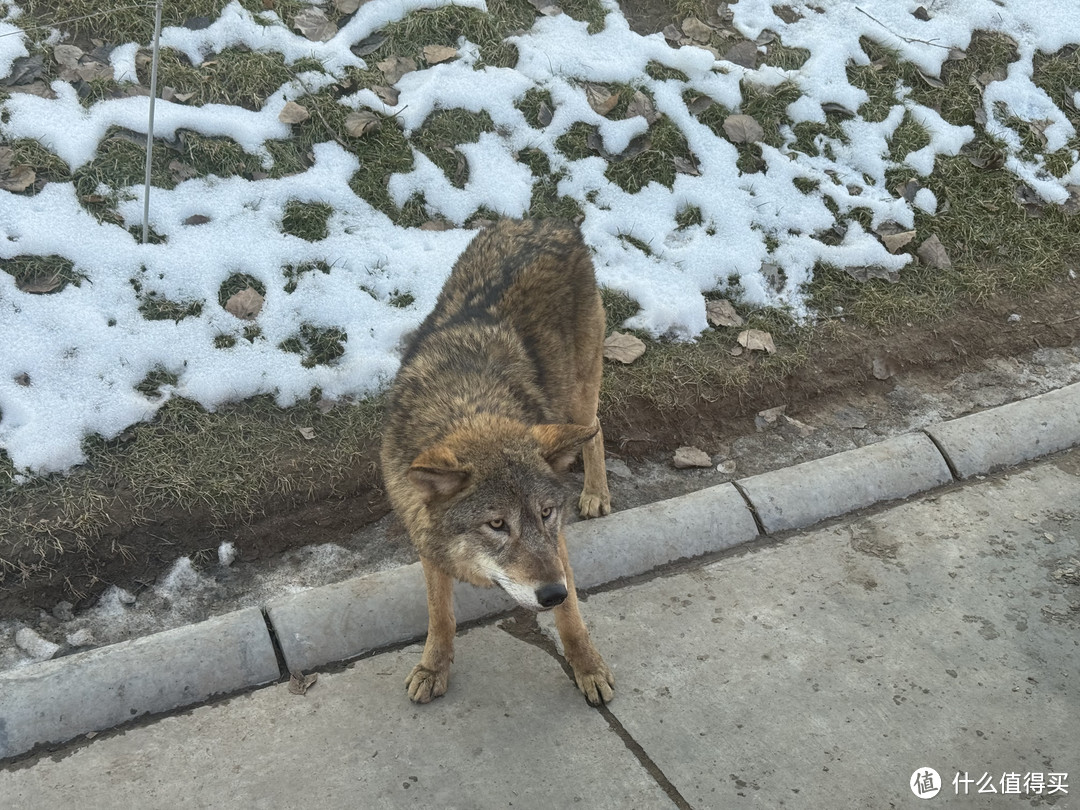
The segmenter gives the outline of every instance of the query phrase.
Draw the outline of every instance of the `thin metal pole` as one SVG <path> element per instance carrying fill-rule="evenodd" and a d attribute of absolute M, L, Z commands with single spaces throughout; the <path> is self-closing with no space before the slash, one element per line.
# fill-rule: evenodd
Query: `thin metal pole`
<path fill-rule="evenodd" d="M 163 0 L 156 0 L 155 9 L 154 38 L 153 36 L 150 88 L 149 106 L 144 179 L 144 199 L 143 212 L 142 243 L 146 245 L 148 238 L 152 155 L 154 134 L 154 125 L 156 90 L 159 55 L 159 46 L 162 12 Z"/>

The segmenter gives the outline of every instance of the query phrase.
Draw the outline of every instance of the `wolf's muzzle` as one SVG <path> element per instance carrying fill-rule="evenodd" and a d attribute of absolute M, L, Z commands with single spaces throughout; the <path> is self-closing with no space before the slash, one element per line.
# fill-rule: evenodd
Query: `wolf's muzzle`
<path fill-rule="evenodd" d="M 547 609 L 553 608 L 561 604 L 566 598 L 568 594 L 565 586 L 559 582 L 542 586 L 535 591 L 535 595 L 538 602 L 542 608 Z"/>

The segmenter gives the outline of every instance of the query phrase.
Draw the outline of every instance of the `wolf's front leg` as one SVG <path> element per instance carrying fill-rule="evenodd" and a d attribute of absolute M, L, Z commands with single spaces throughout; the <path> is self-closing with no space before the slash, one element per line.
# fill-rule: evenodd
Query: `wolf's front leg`
<path fill-rule="evenodd" d="M 615 681 L 613 673 L 595 648 L 580 614 L 572 570 L 569 562 L 564 536 L 560 530 L 559 539 L 559 552 L 566 576 L 567 598 L 553 611 L 556 627 L 563 645 L 565 656 L 573 671 L 577 685 L 590 704 L 595 705 L 608 702 L 613 698 Z"/>
<path fill-rule="evenodd" d="M 425 557 L 421 557 L 426 583 L 429 619 L 428 633 L 420 663 L 414 667 L 405 682 L 410 700 L 419 703 L 426 703 L 446 692 L 448 686 L 450 666 L 453 660 L 453 646 L 456 629 L 456 623 L 453 608 L 453 580 Z"/>

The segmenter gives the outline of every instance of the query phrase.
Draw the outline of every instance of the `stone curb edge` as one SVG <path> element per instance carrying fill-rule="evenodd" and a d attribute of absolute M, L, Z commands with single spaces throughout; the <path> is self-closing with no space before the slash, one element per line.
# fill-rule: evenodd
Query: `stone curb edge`
<path fill-rule="evenodd" d="M 288 670 L 306 670 L 425 635 L 426 604 L 421 567 L 415 564 L 273 599 L 263 609 L 247 608 L 191 625 L 0 673 L 0 760 L 22 754 L 41 744 L 56 743 L 115 726 L 140 715 L 164 712 L 278 680 L 282 675 L 273 644 L 275 634 Z M 588 588 L 644 573 L 668 563 L 719 551 L 777 532 L 811 526 L 827 518 L 924 491 L 1080 445 L 1080 388 L 1078 384 L 959 418 L 859 448 L 567 527 L 567 535 L 578 588 Z M 512 605 L 503 593 L 459 584 L 455 592 L 457 621 L 465 622 L 502 612 Z"/>

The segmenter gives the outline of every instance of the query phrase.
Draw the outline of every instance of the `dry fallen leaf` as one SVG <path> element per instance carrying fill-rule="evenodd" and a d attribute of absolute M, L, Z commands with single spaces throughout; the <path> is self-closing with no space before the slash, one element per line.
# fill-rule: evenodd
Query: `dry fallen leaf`
<path fill-rule="evenodd" d="M 53 47 L 53 57 L 60 66 L 73 71 L 78 69 L 80 61 L 84 54 L 83 50 L 77 46 L 66 44 L 60 44 Z"/>
<path fill-rule="evenodd" d="M 23 372 L 15 376 L 14 379 L 15 383 L 21 386 L 25 387 L 29 387 L 31 384 L 31 379 L 27 373 Z"/>
<path fill-rule="evenodd" d="M 711 300 L 706 302 L 706 310 L 707 320 L 712 326 L 738 327 L 744 325 L 744 319 L 738 315 L 730 301 L 723 299 Z"/>
<path fill-rule="evenodd" d="M 210 217 L 200 214 L 196 214 L 190 216 L 183 221 L 183 224 L 191 226 L 206 224 L 211 221 Z"/>
<path fill-rule="evenodd" d="M 261 311 L 264 303 L 264 297 L 251 287 L 247 287 L 231 296 L 226 302 L 225 309 L 236 317 L 245 320 L 254 320 Z"/>
<path fill-rule="evenodd" d="M 433 65 L 448 61 L 457 57 L 458 53 L 457 49 L 453 47 L 438 45 L 428 45 L 423 48 L 423 56 L 428 65 Z"/>
<path fill-rule="evenodd" d="M 945 83 L 940 79 L 931 75 L 927 74 L 920 70 L 916 70 L 920 77 L 930 88 L 941 89 L 945 87 Z"/>
<path fill-rule="evenodd" d="M 1074 216 L 1080 212 L 1080 186 L 1074 185 L 1068 185 L 1065 189 L 1069 192 L 1069 196 L 1065 202 L 1061 204 L 1061 211 L 1067 216 Z"/>
<path fill-rule="evenodd" d="M 333 0 L 333 7 L 341 14 L 347 15 L 356 11 L 360 6 L 364 0 Z"/>
<path fill-rule="evenodd" d="M 315 439 L 316 435 L 314 429 L 310 427 L 298 427 L 297 429 L 301 436 L 306 440 L 310 441 Z"/>
<path fill-rule="evenodd" d="M 385 76 L 388 84 L 393 85 L 405 74 L 416 70 L 416 64 L 414 60 L 410 58 L 397 56 L 392 56 L 377 63 L 376 66 Z"/>
<path fill-rule="evenodd" d="M 683 36 L 681 31 L 673 24 L 668 24 L 663 30 L 662 32 L 665 39 L 670 42 L 679 43 Z"/>
<path fill-rule="evenodd" d="M 758 47 L 754 42 L 744 40 L 735 44 L 722 55 L 725 60 L 749 69 L 756 69 L 759 56 Z"/>
<path fill-rule="evenodd" d="M 386 39 L 385 35 L 378 33 L 373 33 L 351 47 L 350 50 L 356 55 L 362 57 L 366 56 L 374 52 L 380 48 Z"/>
<path fill-rule="evenodd" d="M 638 116 L 643 117 L 650 125 L 659 119 L 659 115 L 656 110 L 653 101 L 647 94 L 640 90 L 636 90 L 626 110 L 625 118 L 628 119 Z"/>
<path fill-rule="evenodd" d="M 687 106 L 688 111 L 694 116 L 698 116 L 706 110 L 710 108 L 715 103 L 713 99 L 705 95 L 699 95 L 692 99 Z"/>
<path fill-rule="evenodd" d="M 1041 218 L 1045 207 L 1045 202 L 1041 199 L 1036 191 L 1026 184 L 1022 183 L 1015 188 L 1014 197 L 1017 202 L 1029 217 L 1034 218 Z"/>
<path fill-rule="evenodd" d="M 9 146 L 0 146 L 0 189 L 15 192 L 19 192 L 24 190 L 35 182 L 36 175 L 33 169 L 27 166 L 13 164 L 14 152 Z"/>
<path fill-rule="evenodd" d="M 290 694 L 299 695 L 304 695 L 309 688 L 316 683 L 318 676 L 317 672 L 305 676 L 300 670 L 292 670 L 290 673 L 290 680 L 288 690 Z"/>
<path fill-rule="evenodd" d="M 396 106 L 398 103 L 400 91 L 393 87 L 378 85 L 371 88 L 373 92 L 377 95 L 379 99 L 389 106 Z"/>
<path fill-rule="evenodd" d="M 698 468 L 711 467 L 712 463 L 710 456 L 702 450 L 698 448 L 690 446 L 683 446 L 676 449 L 672 462 L 676 469 Z"/>
<path fill-rule="evenodd" d="M 345 120 L 345 127 L 346 131 L 350 136 L 359 137 L 370 133 L 377 132 L 382 127 L 381 120 L 377 114 L 369 111 L 360 111 L 350 113 Z"/>
<path fill-rule="evenodd" d="M 541 102 L 537 112 L 538 121 L 541 127 L 546 127 L 551 123 L 553 116 L 553 112 L 549 106 L 545 102 Z"/>
<path fill-rule="evenodd" d="M 685 174 L 691 176 L 700 176 L 700 171 L 697 165 L 692 158 L 688 158 L 681 156 L 675 156 L 673 159 L 673 164 L 677 173 Z"/>
<path fill-rule="evenodd" d="M 749 351 L 765 351 L 770 354 L 776 353 L 776 348 L 771 334 L 761 330 L 750 329 L 742 331 L 738 336 L 738 343 Z"/>
<path fill-rule="evenodd" d="M 760 124 L 751 116 L 743 114 L 731 114 L 723 122 L 723 130 L 732 143 L 750 143 L 762 141 L 764 135 L 764 131 Z"/>
<path fill-rule="evenodd" d="M 615 106 L 618 102 L 618 94 L 613 94 L 601 85 L 589 83 L 585 85 L 587 101 L 594 111 L 601 115 L 607 115 Z"/>
<path fill-rule="evenodd" d="M 177 181 L 182 181 L 197 176 L 197 172 L 195 168 L 177 159 L 173 159 L 168 165 L 169 170 Z"/>
<path fill-rule="evenodd" d="M 292 21 L 292 27 L 300 31 L 309 41 L 324 42 L 333 38 L 337 32 L 337 26 L 327 18 L 325 12 L 318 8 L 310 7 L 295 14 Z"/>
<path fill-rule="evenodd" d="M 910 230 L 892 233 L 883 233 L 879 236 L 889 253 L 895 254 L 914 239 L 916 235 L 916 230 Z"/>
<path fill-rule="evenodd" d="M 24 292 L 35 294 L 46 294 L 52 292 L 61 286 L 62 280 L 57 273 L 46 273 L 17 281 L 17 287 Z"/>
<path fill-rule="evenodd" d="M 604 358 L 627 364 L 632 363 L 644 354 L 646 349 L 644 342 L 635 336 L 627 333 L 612 332 L 604 341 Z"/>
<path fill-rule="evenodd" d="M 33 185 L 36 180 L 36 173 L 31 167 L 21 165 L 12 167 L 6 171 L 0 170 L 0 189 L 12 192 L 20 192 Z"/>
<path fill-rule="evenodd" d="M 937 235 L 935 234 L 924 241 L 916 251 L 919 258 L 922 263 L 930 267 L 941 269 L 949 269 L 952 267 L 951 260 L 944 246 L 940 241 Z"/>
<path fill-rule="evenodd" d="M 304 122 L 310 118 L 310 113 L 307 108 L 293 101 L 287 101 L 279 114 L 278 118 L 281 123 L 290 124 L 296 124 Z"/>
<path fill-rule="evenodd" d="M 696 17 L 688 17 L 681 23 L 682 32 L 694 42 L 703 44 L 709 42 L 714 31 L 706 24 Z"/>

